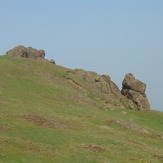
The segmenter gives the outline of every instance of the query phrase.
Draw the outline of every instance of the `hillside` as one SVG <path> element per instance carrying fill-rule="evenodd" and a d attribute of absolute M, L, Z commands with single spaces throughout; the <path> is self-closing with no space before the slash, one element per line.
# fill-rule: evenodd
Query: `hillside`
<path fill-rule="evenodd" d="M 23 162 L 32 163 L 52 162 L 88 163 L 94 162 L 101 163 L 125 163 L 129 162 L 142 163 L 148 162 L 155 163 L 163 161 L 163 113 L 158 111 L 146 110 L 140 111 L 128 109 L 123 105 L 127 99 L 118 94 L 110 94 L 109 97 L 91 84 L 91 75 L 98 76 L 96 73 L 86 72 L 83 70 L 73 70 L 52 64 L 45 60 L 39 60 L 4 56 L 0 56 L 0 133 L 0 162 L 15 163 Z M 88 75 L 87 81 L 82 77 L 84 72 Z M 98 78 L 95 85 L 99 86 Z M 116 89 L 114 83 L 112 88 Z"/>

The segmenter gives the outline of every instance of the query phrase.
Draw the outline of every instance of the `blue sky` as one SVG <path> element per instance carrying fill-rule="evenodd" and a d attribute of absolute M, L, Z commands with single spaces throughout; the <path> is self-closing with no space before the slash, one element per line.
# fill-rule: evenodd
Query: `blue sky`
<path fill-rule="evenodd" d="M 82 68 L 86 70 L 96 71 L 100 74 L 108 74 L 111 78 L 118 86 L 121 90 L 121 84 L 125 74 L 130 72 L 134 74 L 135 77 L 147 84 L 147 88 L 146 92 L 152 109 L 163 111 L 163 26 L 163 0 L 13 0 L 0 0 L 0 55 L 5 54 L 6 51 L 18 45 L 31 46 L 35 48 L 46 50 L 46 58 L 49 59 L 53 58 L 58 65 L 74 69 L 75 68 Z"/>

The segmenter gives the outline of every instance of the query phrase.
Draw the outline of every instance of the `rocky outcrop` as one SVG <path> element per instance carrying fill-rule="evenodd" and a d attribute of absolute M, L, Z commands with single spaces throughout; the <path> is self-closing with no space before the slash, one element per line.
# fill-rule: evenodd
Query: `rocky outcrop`
<path fill-rule="evenodd" d="M 21 45 L 18 46 L 12 49 L 7 52 L 6 53 L 7 56 L 16 57 L 30 58 L 33 59 L 44 59 L 45 55 L 45 54 L 44 50 L 38 50 L 31 47 L 25 47 Z"/>
<path fill-rule="evenodd" d="M 127 73 L 122 83 L 122 89 L 121 93 L 126 97 L 134 102 L 138 110 L 146 110 L 150 109 L 150 107 L 147 97 L 145 93 L 146 88 L 146 84 L 142 82 L 137 79 L 135 79 L 134 75 L 130 73 Z"/>
<path fill-rule="evenodd" d="M 123 87 L 123 89 L 127 89 L 142 93 L 142 94 L 145 93 L 146 85 L 146 84 L 142 82 L 137 79 L 135 79 L 134 75 L 130 73 L 126 74 L 126 75 L 122 83 Z"/>
<path fill-rule="evenodd" d="M 85 71 L 81 69 L 76 69 L 76 73 L 82 77 L 89 85 L 92 89 L 92 94 L 96 94 L 98 96 L 96 97 L 101 97 L 107 101 L 106 104 L 107 104 L 111 107 L 115 107 L 115 106 L 132 109 L 137 110 L 146 110 L 150 109 L 150 107 L 146 94 L 145 95 L 146 84 L 145 84 L 137 79 L 131 74 L 127 74 L 124 79 L 122 84 L 123 86 L 122 91 L 120 91 L 116 84 L 112 81 L 108 75 L 99 75 L 95 72 L 87 71 Z"/>
<path fill-rule="evenodd" d="M 112 81 L 108 75 L 99 75 L 95 72 L 89 71 L 85 71 L 81 69 L 76 69 L 73 73 L 77 74 L 82 79 L 88 84 L 84 86 L 79 82 L 75 81 L 70 75 L 72 73 L 70 70 L 68 73 L 69 76 L 66 77 L 73 85 L 81 91 L 85 92 L 87 95 L 86 90 L 88 90 L 90 98 L 92 96 L 96 96 L 96 98 L 102 100 L 99 102 L 103 101 L 106 106 L 107 104 L 107 107 L 120 107 L 139 110 L 146 110 L 150 109 L 150 106 L 147 97 L 145 93 L 146 88 L 146 84 L 145 84 L 137 79 L 135 79 L 134 75 L 130 73 L 126 75 L 124 79 L 122 84 L 123 86 L 122 90 L 120 91 L 116 84 Z M 44 50 L 38 50 L 31 47 L 25 47 L 20 45 L 10 50 L 6 53 L 7 56 L 16 57 L 20 57 L 34 59 L 46 61 L 52 64 L 55 64 L 55 60 L 52 59 L 49 61 L 45 59 L 44 60 L 45 54 Z"/>
<path fill-rule="evenodd" d="M 52 59 L 49 61 L 44 58 L 45 56 L 45 51 L 43 50 L 38 50 L 34 48 L 30 47 L 25 47 L 21 45 L 18 46 L 6 52 L 6 55 L 12 57 L 16 57 L 27 58 L 40 60 L 50 62 L 50 63 L 55 65 L 56 64 L 54 59 Z"/>
<path fill-rule="evenodd" d="M 92 89 L 92 94 L 96 94 L 97 97 L 102 97 L 100 98 L 106 99 L 106 105 L 108 105 L 110 107 L 120 107 L 132 109 L 137 109 L 137 107 L 135 103 L 130 99 L 127 98 L 121 94 L 121 92 L 117 86 L 110 78 L 108 75 L 99 75 L 95 72 L 87 71 L 85 71 L 81 69 L 76 69 L 76 73 L 82 77 L 89 85 Z"/>

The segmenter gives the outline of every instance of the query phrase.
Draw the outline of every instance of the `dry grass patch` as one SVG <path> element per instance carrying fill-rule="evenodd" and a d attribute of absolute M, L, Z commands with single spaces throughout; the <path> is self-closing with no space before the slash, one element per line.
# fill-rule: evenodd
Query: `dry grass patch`
<path fill-rule="evenodd" d="M 103 147 L 97 145 L 89 144 L 84 144 L 77 146 L 77 147 L 81 149 L 87 150 L 98 153 L 102 153 L 106 151 L 107 150 Z"/>
<path fill-rule="evenodd" d="M 48 118 L 37 115 L 16 115 L 16 117 L 21 118 L 33 123 L 34 124 L 38 126 L 49 128 L 58 129 L 74 129 L 74 127 L 64 123 L 65 122 L 60 122 L 62 121 L 48 119 Z"/>
<path fill-rule="evenodd" d="M 6 123 L 0 123 L 0 132 L 6 132 L 10 130 L 10 128 L 8 124 Z"/>

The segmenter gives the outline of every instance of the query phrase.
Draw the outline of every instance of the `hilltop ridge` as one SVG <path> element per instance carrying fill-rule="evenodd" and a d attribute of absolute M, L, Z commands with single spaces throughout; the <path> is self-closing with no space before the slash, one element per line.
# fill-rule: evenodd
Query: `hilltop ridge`
<path fill-rule="evenodd" d="M 108 75 L 99 75 L 95 72 L 86 71 L 81 69 L 72 70 L 55 64 L 51 64 L 47 59 L 41 59 L 18 57 L 7 55 L 0 56 L 0 130 L 0 162 L 5 163 L 24 163 L 45 163 L 49 162 L 64 163 L 119 163 L 133 163 L 144 162 L 161 163 L 163 160 L 163 151 L 162 147 L 163 133 L 163 113 L 151 110 L 142 105 L 144 109 L 140 108 L 141 111 L 138 111 L 137 101 L 143 101 L 141 96 L 145 96 L 146 85 L 140 81 L 134 78 L 133 74 L 127 74 L 123 83 L 123 87 L 121 92 Z M 134 105 L 133 109 L 128 107 Z M 134 98 L 135 102 L 129 98 Z"/>
<path fill-rule="evenodd" d="M 134 75 L 130 73 L 126 74 L 126 75 L 122 83 L 123 87 L 121 91 L 118 88 L 108 75 L 99 75 L 95 72 L 85 71 L 81 69 L 76 69 L 78 70 L 72 70 L 67 72 L 66 74 L 66 78 L 69 81 L 81 91 L 87 88 L 78 81 L 75 81 L 75 80 L 71 74 L 76 74 L 76 75 L 87 83 L 91 89 L 91 93 L 98 97 L 106 99 L 105 100 L 105 105 L 109 107 L 116 106 L 122 107 L 130 109 L 142 110 L 146 110 L 150 109 L 150 107 L 146 94 L 145 95 L 146 84 L 142 82 L 137 79 L 135 79 Z M 19 57 L 32 59 L 36 59 L 41 61 L 45 60 L 45 51 L 43 50 L 38 50 L 31 47 L 25 47 L 21 45 L 18 46 L 6 52 L 6 55 L 12 57 Z M 54 64 L 56 64 L 54 60 L 49 61 Z"/>

